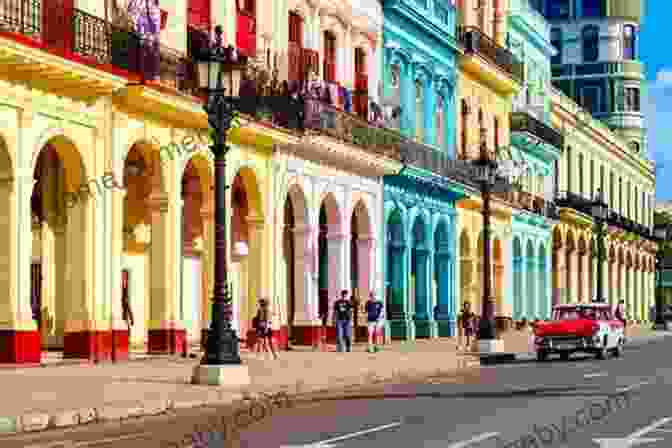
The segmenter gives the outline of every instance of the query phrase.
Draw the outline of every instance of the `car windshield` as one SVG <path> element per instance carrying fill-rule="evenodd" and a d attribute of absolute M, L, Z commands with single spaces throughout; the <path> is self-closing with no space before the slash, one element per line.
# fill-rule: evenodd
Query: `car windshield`
<path fill-rule="evenodd" d="M 590 319 L 596 319 L 596 310 L 592 308 L 563 308 L 561 309 L 556 309 L 554 317 L 555 320 L 567 320 Z"/>

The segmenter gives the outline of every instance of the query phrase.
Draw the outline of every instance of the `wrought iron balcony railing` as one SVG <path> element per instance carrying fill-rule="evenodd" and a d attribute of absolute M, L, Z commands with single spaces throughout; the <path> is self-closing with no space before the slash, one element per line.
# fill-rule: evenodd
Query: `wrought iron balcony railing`
<path fill-rule="evenodd" d="M 512 132 L 526 132 L 536 137 L 546 143 L 562 151 L 564 146 L 564 138 L 562 134 L 548 125 L 542 122 L 529 114 L 525 112 L 515 112 L 510 114 L 510 127 Z"/>
<path fill-rule="evenodd" d="M 496 43 L 476 27 L 460 27 L 458 31 L 458 39 L 465 49 L 466 53 L 477 53 L 496 65 L 521 84 L 524 80 L 524 64 L 517 59 L 512 52 Z"/>
<path fill-rule="evenodd" d="M 72 57 L 81 62 L 89 64 L 108 65 L 136 76 L 145 81 L 157 81 L 166 86 L 190 94 L 195 72 L 191 70 L 186 56 L 161 44 L 154 38 L 143 38 L 138 33 L 116 27 L 106 20 L 78 9 L 67 10 L 42 0 L 1 0 L 0 5 L 0 30 L 20 34 L 33 40 L 47 50 L 52 50 L 67 57 Z"/>
<path fill-rule="evenodd" d="M 545 217 L 552 219 L 559 219 L 555 202 L 545 200 L 541 197 L 526 192 L 518 191 L 510 191 L 505 193 L 495 193 L 494 196 L 509 203 L 516 208 L 530 212 Z"/>
<path fill-rule="evenodd" d="M 635 222 L 629 219 L 615 211 L 611 210 L 609 214 L 607 221 L 608 224 L 617 227 L 645 238 L 653 238 L 652 230 L 648 227 L 640 223 Z"/>
<path fill-rule="evenodd" d="M 565 191 L 558 192 L 555 202 L 557 206 L 563 208 L 571 208 L 585 214 L 592 216 L 592 207 L 593 201 L 579 194 L 571 192 Z"/>

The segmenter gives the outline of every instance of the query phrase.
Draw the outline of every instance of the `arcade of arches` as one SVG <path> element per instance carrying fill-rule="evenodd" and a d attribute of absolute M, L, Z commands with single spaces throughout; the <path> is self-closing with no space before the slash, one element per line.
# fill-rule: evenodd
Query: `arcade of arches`
<path fill-rule="evenodd" d="M 628 241 L 619 237 L 618 233 L 611 231 L 605 245 L 605 257 L 601 264 L 603 284 L 602 297 L 614 306 L 622 299 L 625 303 L 628 320 L 643 321 L 649 320 L 649 309 L 654 304 L 655 290 L 655 248 L 643 241 Z M 552 256 L 553 270 L 553 303 L 586 302 L 597 298 L 597 271 L 598 267 L 597 252 L 593 234 L 588 229 L 578 229 L 560 224 L 553 230 L 553 251 Z"/>

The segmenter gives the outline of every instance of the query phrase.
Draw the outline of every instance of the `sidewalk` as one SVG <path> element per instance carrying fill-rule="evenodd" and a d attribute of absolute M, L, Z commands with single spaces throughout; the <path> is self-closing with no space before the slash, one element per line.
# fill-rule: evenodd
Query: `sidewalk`
<path fill-rule="evenodd" d="M 357 345 L 352 353 L 317 352 L 308 347 L 280 353 L 280 360 L 264 359 L 263 355 L 244 352 L 240 355 L 249 368 L 252 384 L 244 390 L 238 390 L 190 384 L 192 369 L 200 360 L 175 356 L 157 356 L 115 364 L 102 364 L 60 363 L 52 357 L 51 364 L 44 367 L 2 368 L 0 372 L 3 399 L 0 403 L 0 434 L 41 430 L 49 428 L 70 426 L 97 421 L 117 420 L 144 415 L 155 415 L 167 410 L 206 405 L 231 403 L 242 399 L 244 394 L 277 393 L 285 390 L 289 395 L 342 388 L 398 379 L 402 375 L 409 377 L 447 376 L 463 369 L 478 369 L 478 360 L 458 352 L 454 339 L 420 340 L 411 343 L 395 342 L 386 346 L 381 352 L 373 354 L 366 353 L 366 345 Z"/>
<path fill-rule="evenodd" d="M 52 356 L 45 367 L 0 368 L 3 399 L 0 403 L 0 435 L 17 432 L 37 431 L 55 427 L 65 427 L 97 421 L 119 420 L 131 417 L 160 414 L 167 410 L 236 402 L 251 394 L 286 392 L 290 395 L 330 390 L 340 390 L 348 387 L 416 378 L 445 377 L 477 372 L 480 364 L 478 358 L 458 347 L 456 338 L 407 342 L 394 342 L 375 355 L 367 353 L 365 344 L 356 345 L 353 353 L 339 353 L 328 351 L 314 351 L 309 347 L 295 347 L 292 351 L 280 353 L 280 360 L 264 359 L 263 355 L 245 352 L 240 355 L 249 368 L 252 384 L 243 390 L 190 384 L 192 369 L 200 360 L 175 356 L 150 356 L 139 354 L 133 356 L 134 360 L 116 364 L 88 364 L 60 362 Z M 509 331 L 503 335 L 506 352 L 529 353 L 531 331 Z M 672 334 L 672 332 L 654 332 L 641 325 L 628 328 L 628 335 L 631 342 L 652 340 Z"/>

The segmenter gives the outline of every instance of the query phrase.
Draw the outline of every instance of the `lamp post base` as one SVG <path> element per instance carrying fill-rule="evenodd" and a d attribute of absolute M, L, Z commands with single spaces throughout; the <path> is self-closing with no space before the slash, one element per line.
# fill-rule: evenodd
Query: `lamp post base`
<path fill-rule="evenodd" d="M 237 365 L 233 364 L 223 365 L 213 365 L 199 364 L 194 367 L 192 378 L 192 384 L 235 387 L 246 386 L 250 385 L 251 381 L 247 365 Z"/>

